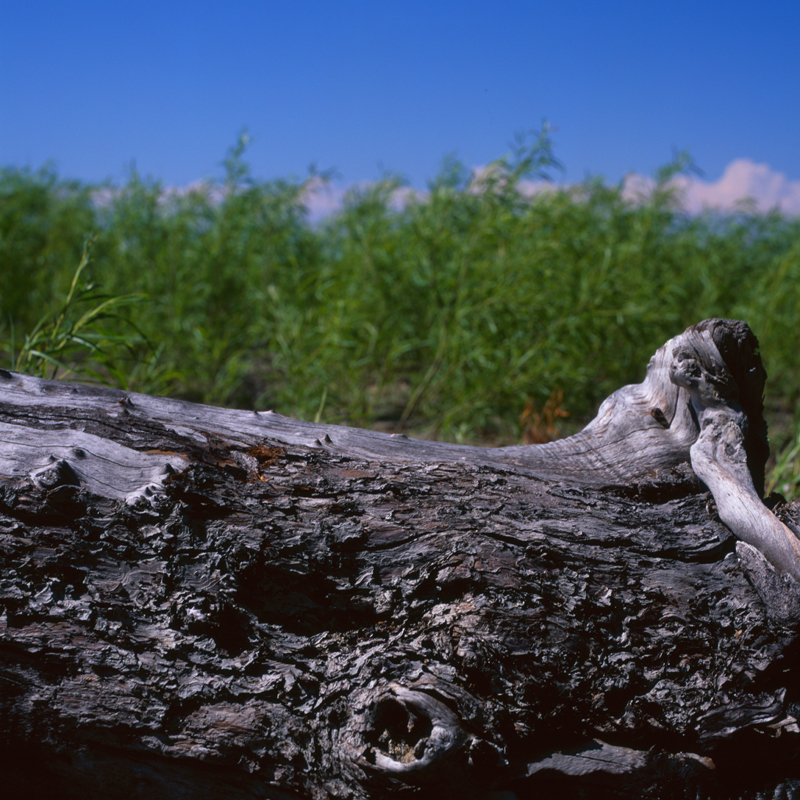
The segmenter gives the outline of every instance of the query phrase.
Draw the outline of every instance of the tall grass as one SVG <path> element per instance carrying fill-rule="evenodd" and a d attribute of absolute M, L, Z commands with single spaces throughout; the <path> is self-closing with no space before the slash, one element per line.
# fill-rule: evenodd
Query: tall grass
<path fill-rule="evenodd" d="M 89 263 L 92 240 L 88 240 L 61 307 L 51 314 L 44 315 L 17 345 L 13 321 L 11 321 L 11 364 L 15 370 L 42 377 L 65 378 L 73 374 L 105 382 L 111 377 L 124 386 L 128 381 L 127 375 L 116 366 L 114 356 L 119 349 L 129 349 L 142 339 L 136 330 L 131 329 L 124 333 L 110 330 L 128 322 L 120 313 L 124 307 L 140 299 L 135 295 L 105 296 L 97 291 L 94 285 L 83 280 L 83 274 Z"/>
<path fill-rule="evenodd" d="M 146 301 L 125 308 L 125 319 L 104 318 L 104 356 L 94 369 L 97 378 L 126 384 L 138 390 L 239 407 L 271 407 L 295 417 L 404 429 L 460 441 L 519 441 L 525 427 L 563 392 L 562 405 L 549 411 L 551 421 L 580 423 L 611 390 L 642 379 L 648 358 L 659 345 L 694 322 L 712 316 L 745 318 L 759 337 L 770 378 L 767 396 L 787 410 L 800 400 L 796 327 L 800 314 L 800 221 L 775 214 L 686 215 L 669 179 L 685 165 L 681 159 L 661 172 L 649 194 L 632 203 L 619 186 L 591 179 L 575 187 L 528 192 L 528 181 L 552 175 L 558 166 L 545 130 L 478 175 L 450 160 L 424 193 L 406 191 L 398 203 L 399 180 L 385 180 L 349 193 L 341 210 L 317 226 L 309 223 L 305 203 L 318 175 L 305 180 L 259 181 L 249 172 L 242 141 L 228 153 L 224 178 L 179 193 L 133 173 L 124 185 L 98 187 L 60 180 L 54 171 L 0 170 L 0 358 L 11 363 L 12 323 L 16 343 L 64 303 L 88 232 L 97 232 L 91 260 L 82 276 L 109 297 L 143 295 Z M 78 346 L 58 358 L 65 371 L 92 355 Z"/>

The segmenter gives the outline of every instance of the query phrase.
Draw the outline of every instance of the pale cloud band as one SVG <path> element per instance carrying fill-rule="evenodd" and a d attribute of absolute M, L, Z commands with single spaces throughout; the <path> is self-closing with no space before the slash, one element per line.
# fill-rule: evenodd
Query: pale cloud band
<path fill-rule="evenodd" d="M 747 210 L 762 213 L 776 210 L 788 215 L 800 215 L 800 181 L 790 180 L 782 173 L 771 169 L 768 165 L 755 163 L 747 159 L 736 159 L 728 165 L 719 180 L 710 182 L 691 176 L 680 176 L 675 178 L 673 183 L 680 193 L 682 204 L 686 211 L 693 214 L 709 211 L 731 212 Z M 633 173 L 625 180 L 624 195 L 633 198 L 652 187 L 652 180 Z"/>
<path fill-rule="evenodd" d="M 729 163 L 719 180 L 710 182 L 694 176 L 677 176 L 672 183 L 678 191 L 682 206 L 689 214 L 698 214 L 705 211 L 728 212 L 754 211 L 761 214 L 774 210 L 793 216 L 800 216 L 800 180 L 789 180 L 783 173 L 773 170 L 769 165 L 756 163 L 748 159 L 738 159 Z M 305 197 L 310 220 L 317 222 L 341 210 L 346 190 L 339 187 L 316 185 Z M 650 178 L 632 172 L 623 182 L 623 196 L 635 201 L 651 193 L 654 183 Z M 564 185 L 549 183 L 523 182 L 520 188 L 526 193 L 533 194 L 550 189 L 569 188 Z M 395 204 L 400 205 L 411 196 L 425 196 L 408 189 L 400 189 Z M 485 167 L 474 170 L 477 177 L 486 171 Z"/>

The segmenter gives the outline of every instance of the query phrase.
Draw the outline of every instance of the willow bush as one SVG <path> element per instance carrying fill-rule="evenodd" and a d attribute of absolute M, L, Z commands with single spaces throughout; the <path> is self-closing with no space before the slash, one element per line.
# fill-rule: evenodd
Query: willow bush
<path fill-rule="evenodd" d="M 272 408 L 294 417 L 403 430 L 462 441 L 519 441 L 522 417 L 529 420 L 563 393 L 555 418 L 578 426 L 616 387 L 641 380 L 649 357 L 665 340 L 700 319 L 716 316 L 746 319 L 758 335 L 769 374 L 769 397 L 786 411 L 800 400 L 796 322 L 800 315 L 800 221 L 777 214 L 687 215 L 670 179 L 684 164 L 680 160 L 660 173 L 648 194 L 630 201 L 620 186 L 593 179 L 565 189 L 544 182 L 558 168 L 546 129 L 536 138 L 518 141 L 512 155 L 475 174 L 451 159 L 424 192 L 413 192 L 392 178 L 349 192 L 340 210 L 316 225 L 308 221 L 306 202 L 320 175 L 303 180 L 259 181 L 250 173 L 241 141 L 228 155 L 224 179 L 177 192 L 133 173 L 123 186 L 93 186 L 60 179 L 54 170 L 0 170 L 0 355 L 10 367 L 27 335 L 63 305 L 87 238 L 94 236 L 93 258 L 81 277 L 108 297 L 144 297 L 104 322 L 103 353 L 72 347 L 63 370 L 149 392 L 244 408 Z"/>

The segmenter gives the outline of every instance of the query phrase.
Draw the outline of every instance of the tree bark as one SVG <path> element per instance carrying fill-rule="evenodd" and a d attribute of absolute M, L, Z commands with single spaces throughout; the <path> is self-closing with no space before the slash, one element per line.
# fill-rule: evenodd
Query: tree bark
<path fill-rule="evenodd" d="M 765 375 L 753 333 L 741 322 L 709 319 L 667 342 L 651 359 L 644 383 L 619 390 L 603 403 L 595 420 L 575 437 L 545 445 L 503 448 L 464 447 L 287 419 L 277 414 L 218 409 L 124 392 L 51 382 L 0 371 L 0 738 L 8 757 L 3 779 L 12 789 L 53 791 L 62 797 L 268 798 L 513 797 L 800 797 L 799 592 L 798 507 L 761 501 L 768 446 L 762 408 Z"/>

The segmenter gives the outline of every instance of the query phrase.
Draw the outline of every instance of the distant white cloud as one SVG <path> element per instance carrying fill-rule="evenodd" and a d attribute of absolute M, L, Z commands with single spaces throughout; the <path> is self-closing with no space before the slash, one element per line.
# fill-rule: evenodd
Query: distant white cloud
<path fill-rule="evenodd" d="M 678 191 L 683 207 L 689 214 L 698 214 L 708 210 L 727 212 L 750 210 L 763 213 L 776 209 L 788 215 L 800 215 L 800 181 L 787 179 L 784 173 L 773 170 L 768 164 L 759 164 L 747 159 L 736 159 L 727 166 L 721 178 L 713 183 L 694 176 L 678 176 L 673 181 L 674 188 Z M 623 184 L 623 196 L 634 201 L 647 196 L 654 187 L 654 179 L 635 173 L 627 175 Z M 539 181 L 521 181 L 519 185 L 523 193 L 530 196 L 555 189 L 574 188 L 563 184 Z M 491 168 L 482 167 L 474 170 L 475 177 L 480 181 L 491 174 Z"/>
<path fill-rule="evenodd" d="M 693 176 L 680 176 L 674 179 L 674 184 L 681 194 L 684 208 L 690 213 L 697 214 L 705 210 L 732 211 L 750 209 L 763 213 L 776 209 L 788 215 L 800 215 L 800 181 L 790 180 L 782 173 L 774 170 L 766 164 L 759 164 L 747 159 L 738 159 L 729 163 L 719 181 L 709 182 Z M 653 180 L 637 174 L 632 174 L 625 179 L 624 194 L 632 199 L 647 193 L 653 187 Z"/>
<path fill-rule="evenodd" d="M 307 190 L 303 198 L 306 206 L 309 221 L 315 224 L 319 222 L 341 210 L 346 192 L 343 188 L 321 180 L 313 180 Z"/>
<path fill-rule="evenodd" d="M 679 176 L 672 182 L 679 193 L 685 210 L 691 214 L 698 214 L 706 210 L 726 212 L 752 210 L 763 213 L 776 209 L 788 215 L 800 216 L 800 181 L 788 179 L 783 173 L 773 170 L 770 166 L 745 159 L 736 159 L 728 165 L 719 180 L 711 182 L 692 176 Z M 303 198 L 310 221 L 315 225 L 341 210 L 349 192 L 369 189 L 373 184 L 367 182 L 346 187 L 319 179 L 310 181 Z M 193 192 L 208 194 L 214 202 L 224 198 L 224 188 L 202 181 L 198 181 L 185 187 L 166 187 L 163 200 L 187 195 Z M 654 187 L 653 179 L 633 172 L 623 181 L 623 196 L 633 201 L 646 197 Z M 580 196 L 580 185 L 570 185 L 553 182 L 523 180 L 518 185 L 523 194 L 531 196 L 544 192 L 562 189 L 573 190 L 576 198 Z M 398 187 L 392 191 L 390 207 L 398 210 L 415 199 L 423 200 L 427 193 L 407 187 Z M 473 170 L 473 179 L 476 187 L 492 177 L 492 167 L 478 167 Z M 110 200 L 112 190 L 104 189 L 97 193 L 99 204 Z"/>
<path fill-rule="evenodd" d="M 304 199 L 310 222 L 317 223 L 339 211 L 343 208 L 347 196 L 351 191 L 367 190 L 376 184 L 367 182 L 347 187 L 341 187 L 321 180 L 311 182 L 305 194 Z M 416 198 L 423 197 L 424 193 L 419 192 L 409 187 L 400 186 L 392 190 L 389 205 L 393 210 L 399 210 Z"/>
<path fill-rule="evenodd" d="M 204 179 L 200 179 L 181 187 L 170 186 L 163 189 L 161 197 L 161 203 L 167 203 L 174 199 L 179 199 L 189 197 L 193 195 L 200 197 L 207 198 L 213 203 L 219 203 L 225 198 L 227 191 L 225 187 L 214 183 Z"/>

